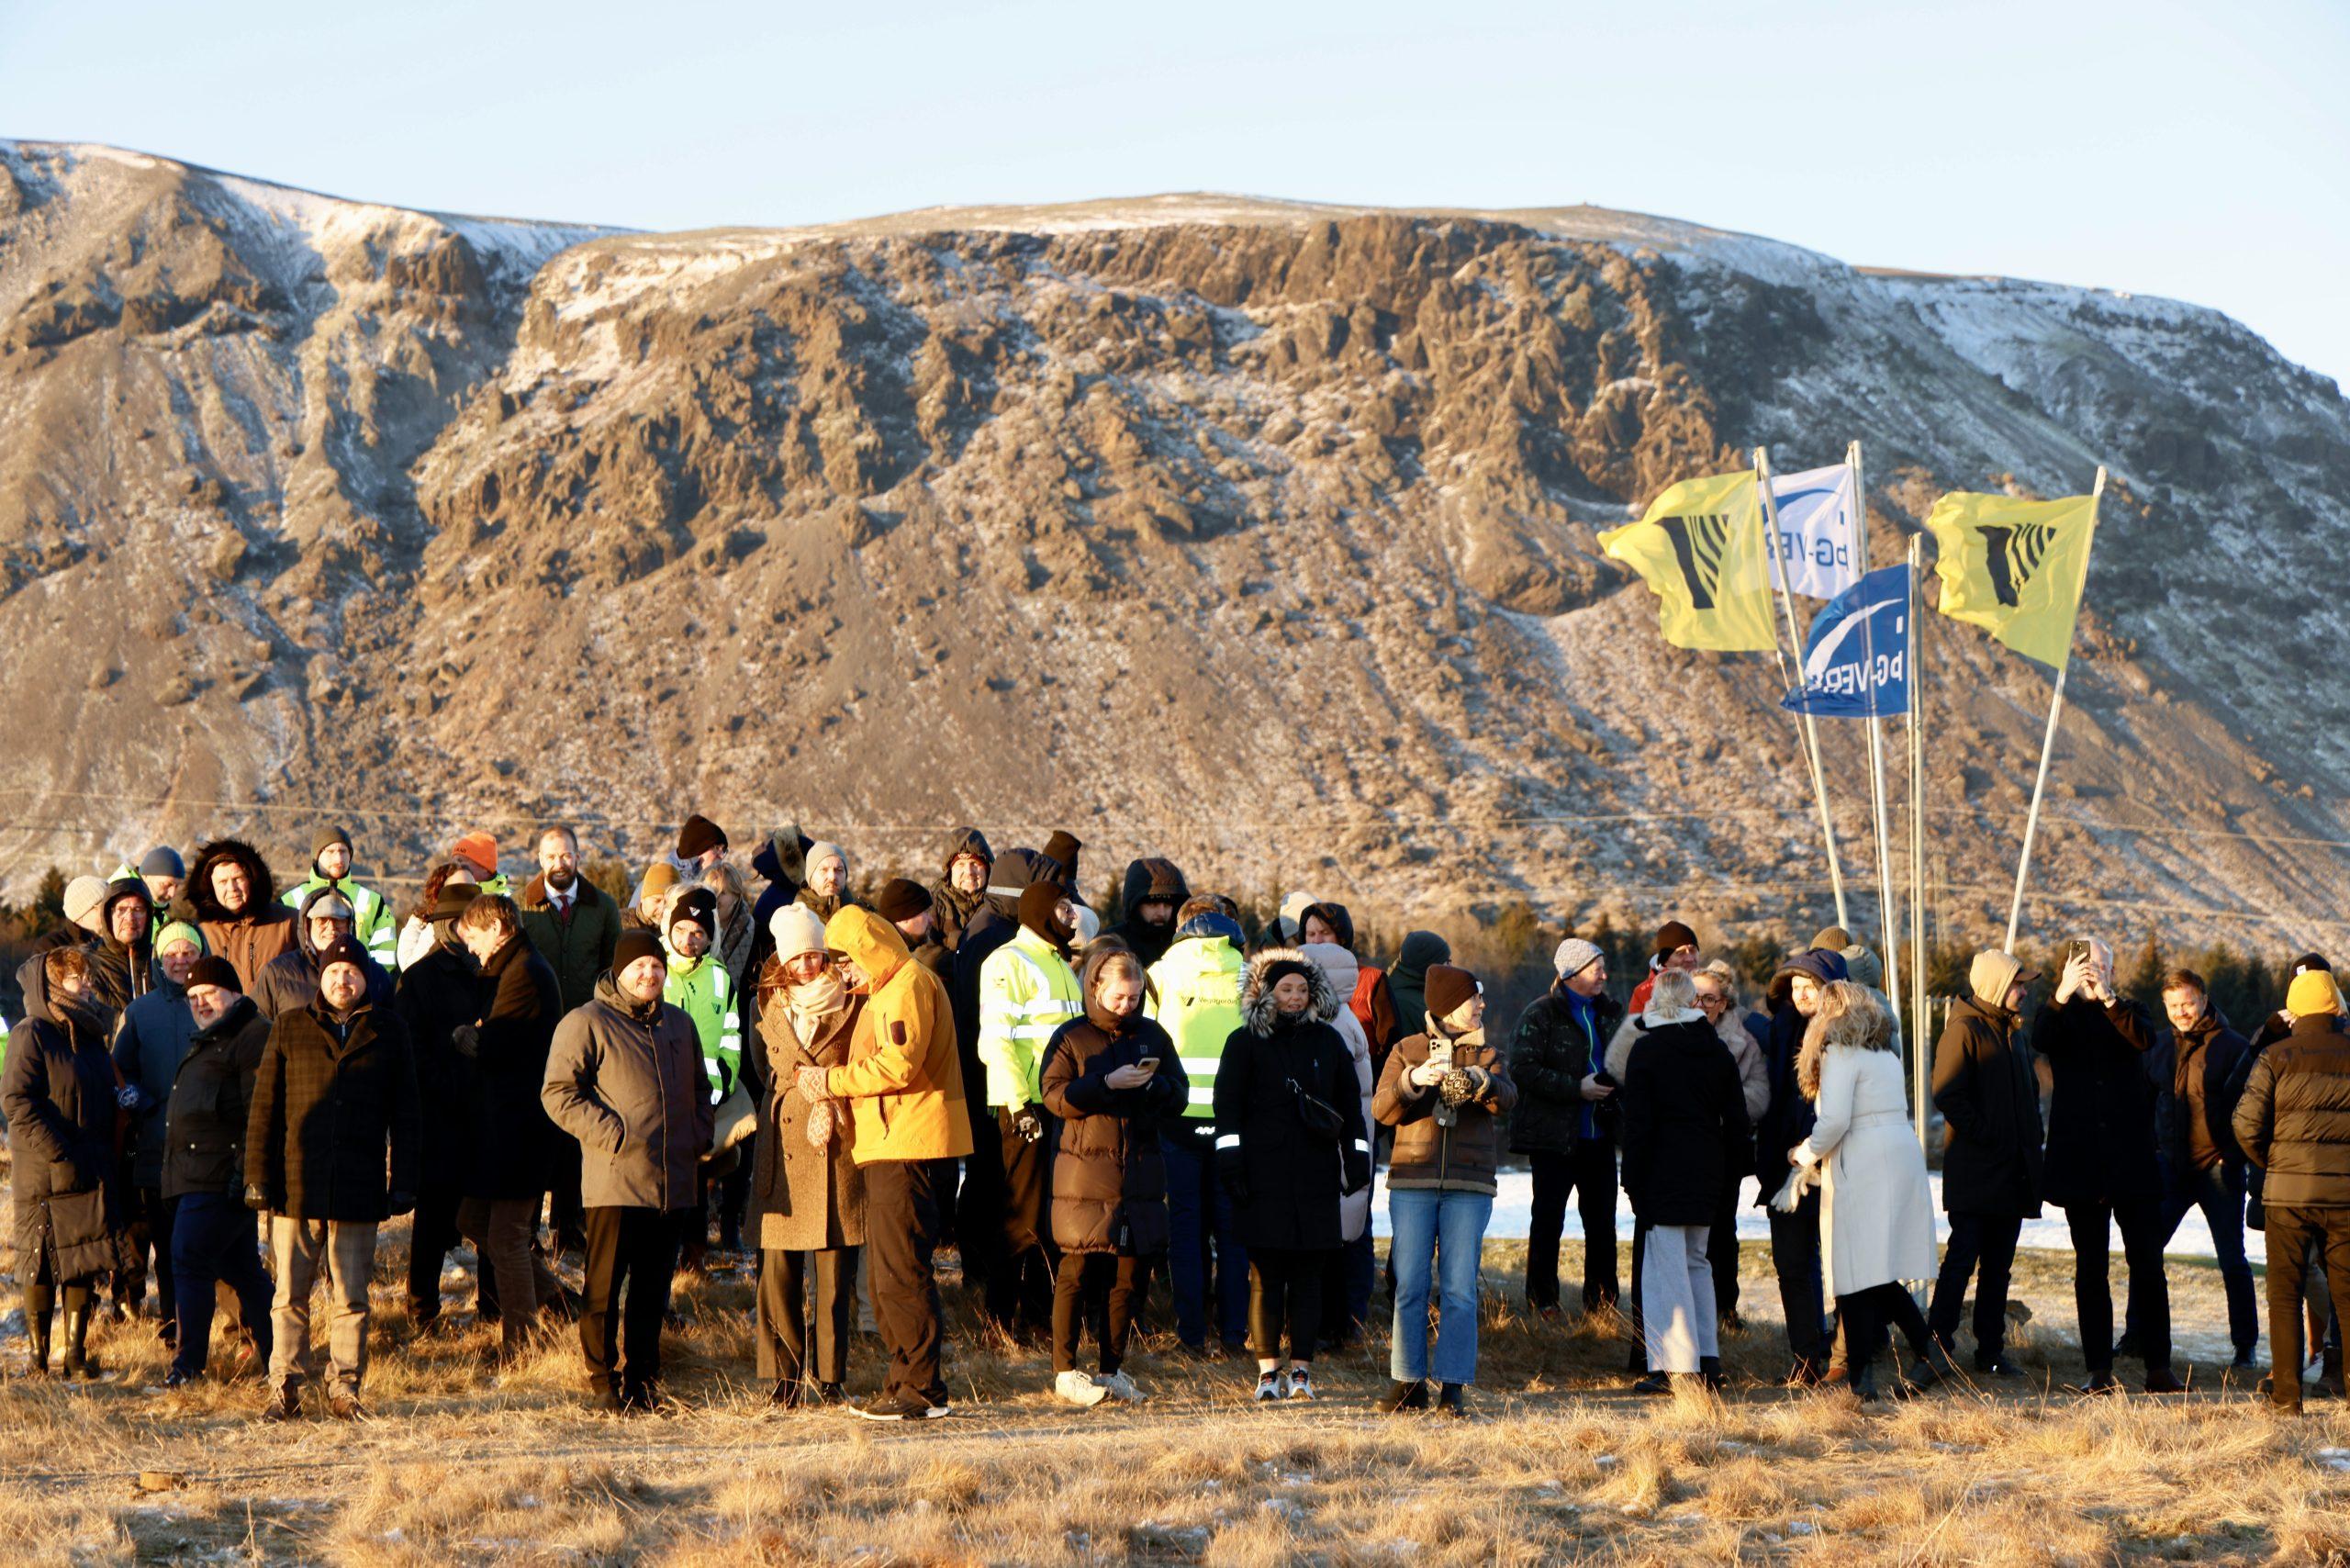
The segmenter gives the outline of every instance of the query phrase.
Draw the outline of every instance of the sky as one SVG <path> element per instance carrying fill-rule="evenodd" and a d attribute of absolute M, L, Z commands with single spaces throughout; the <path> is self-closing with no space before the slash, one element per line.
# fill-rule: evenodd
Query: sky
<path fill-rule="evenodd" d="M 939 205 L 1072 200 L 1191 189 L 1393 206 L 1545 207 L 1587 202 L 1769 235 L 1859 263 L 2013 275 L 2173 297 L 2228 311 L 2301 364 L 2350 384 L 2350 0 L 2071 0 L 1822 3 L 1818 0 L 1583 0 L 1136 4 L 902 0 L 891 6 L 509 0 L 372 5 L 0 0 L 0 136 L 110 143 L 339 195 L 419 207 L 663 230 L 820 222 Z"/>

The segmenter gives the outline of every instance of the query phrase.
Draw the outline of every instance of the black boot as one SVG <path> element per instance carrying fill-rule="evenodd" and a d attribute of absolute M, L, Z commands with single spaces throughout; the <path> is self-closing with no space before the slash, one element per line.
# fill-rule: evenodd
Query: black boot
<path fill-rule="evenodd" d="M 29 1359 L 27 1376 L 44 1380 L 50 1375 L 51 1335 L 51 1318 L 47 1311 L 36 1315 L 28 1311 L 27 1324 L 29 1345 Z"/>
<path fill-rule="evenodd" d="M 1700 1357 L 1700 1377 L 1705 1387 L 1710 1392 L 1718 1394 L 1724 1392 L 1727 1387 L 1727 1380 L 1722 1371 L 1719 1357 Z"/>
<path fill-rule="evenodd" d="M 93 1380 L 100 1376 L 101 1369 L 97 1360 L 87 1353 L 86 1343 L 94 1309 L 88 1304 L 67 1310 L 66 1324 L 68 1341 L 62 1369 L 67 1376 Z"/>
<path fill-rule="evenodd" d="M 1425 1380 L 1416 1380 L 1408 1382 L 1393 1382 L 1389 1390 L 1374 1403 L 1381 1413 L 1392 1415 L 1405 1410 L 1425 1410 L 1427 1406 L 1427 1391 Z"/>
<path fill-rule="evenodd" d="M 1864 1404 L 1878 1402 L 1880 1395 L 1874 1361 L 1873 1358 L 1867 1361 L 1850 1369 L 1849 1386 L 1859 1400 Z"/>
<path fill-rule="evenodd" d="M 1456 1383 L 1446 1383 L 1441 1385 L 1438 1401 L 1439 1413 L 1449 1418 L 1460 1419 L 1466 1417 L 1464 1386 Z"/>

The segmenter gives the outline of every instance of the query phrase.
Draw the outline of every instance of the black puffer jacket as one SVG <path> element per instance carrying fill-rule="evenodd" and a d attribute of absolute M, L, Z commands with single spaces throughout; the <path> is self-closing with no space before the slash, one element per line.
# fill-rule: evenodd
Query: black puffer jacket
<path fill-rule="evenodd" d="M 1048 1041 L 1041 1070 L 1042 1100 L 1054 1117 L 1051 1226 L 1055 1241 L 1065 1252 L 1150 1255 L 1165 1252 L 1169 1242 L 1166 1175 L 1159 1140 L 1159 1126 L 1181 1114 L 1188 1101 L 1188 1082 L 1171 1041 L 1160 1025 L 1137 1014 L 1120 1020 L 1089 1008 L 1088 1013 L 1063 1025 Z M 1113 1091 L 1103 1082 L 1109 1073 L 1149 1057 L 1158 1061 L 1151 1079 L 1141 1087 Z"/>
<path fill-rule="evenodd" d="M 167 1200 L 192 1193 L 236 1193 L 244 1182 L 244 1150 L 255 1080 L 272 1025 L 248 998 L 239 997 L 211 1027 L 197 1029 L 173 1081 L 164 1122 L 161 1194 Z"/>
<path fill-rule="evenodd" d="M 0 1069 L 0 1108 L 8 1123 L 17 1280 L 30 1283 L 44 1257 L 52 1281 L 58 1283 L 110 1270 L 120 1262 L 117 1075 L 105 1038 L 103 1005 L 86 995 L 79 1000 L 27 999 L 32 1011 L 10 1034 L 5 1069 Z"/>
<path fill-rule="evenodd" d="M 1645 1027 L 1643 1037 L 1629 1055 L 1623 1091 L 1623 1185 L 1639 1216 L 1651 1226 L 1710 1225 L 1727 1193 L 1746 1171 L 1751 1134 L 1737 1066 L 1712 1027 L 1700 1018 Z"/>
<path fill-rule="evenodd" d="M 2039 1087 L 2030 1053 L 2016 1037 L 2020 1021 L 2016 1014 L 1969 995 L 1952 1005 L 1933 1061 L 1932 1099 L 1946 1123 L 1943 1165 L 1943 1198 L 1946 1212 L 1981 1216 L 2034 1218 L 2041 1215 L 2042 1146 Z"/>
<path fill-rule="evenodd" d="M 2289 1034 L 2265 1050 L 2252 1069 L 2232 1117 L 2232 1132 L 2247 1157 L 2266 1172 L 2264 1203 L 2274 1207 L 2350 1208 L 2350 1036 L 2341 1032 L 2341 1019 L 2330 1014 L 2297 1018 Z"/>
<path fill-rule="evenodd" d="M 1306 964 L 1313 996 L 1305 1012 L 1293 1017 L 1278 1013 L 1267 980 L 1268 955 L 1251 959 L 1240 993 L 1244 1025 L 1227 1036 L 1214 1082 L 1214 1100 L 1219 1178 L 1235 1200 L 1237 1226 L 1244 1247 L 1282 1249 L 1333 1249 L 1344 1244 L 1339 1198 L 1371 1181 L 1368 1131 L 1362 1118 L 1360 1084 L 1351 1052 L 1343 1037 L 1319 1015 L 1336 1011 L 1336 998 L 1318 966 Z M 1340 1130 L 1333 1137 L 1308 1128 L 1298 1100 L 1302 1092 L 1337 1114 Z"/>
<path fill-rule="evenodd" d="M 1604 991 L 1590 999 L 1590 1027 L 1579 1022 L 1561 980 L 1523 1010 L 1508 1050 L 1509 1075 L 1517 1087 L 1518 1100 L 1510 1116 L 1510 1149 L 1518 1153 L 1568 1153 L 1583 1142 L 1613 1143 L 1617 1109 L 1606 1102 L 1585 1102 L 1581 1092 L 1582 1080 L 1603 1068 L 1606 1044 L 1622 1020 L 1623 1006 Z"/>
<path fill-rule="evenodd" d="M 2049 1002 L 2034 1016 L 2033 1049 L 2049 1061 L 2053 1075 L 2042 1196 L 2061 1207 L 2160 1198 L 2163 1183 L 2156 1154 L 2154 1085 L 2146 1070 L 2145 1055 L 2154 1045 L 2154 1033 L 2143 1009 L 2125 1000 L 2106 1005 L 2079 995 L 2064 1003 Z"/>

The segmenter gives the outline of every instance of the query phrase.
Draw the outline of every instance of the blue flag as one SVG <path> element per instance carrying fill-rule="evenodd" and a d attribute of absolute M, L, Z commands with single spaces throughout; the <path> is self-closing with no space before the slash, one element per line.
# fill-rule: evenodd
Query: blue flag
<path fill-rule="evenodd" d="M 1830 602 L 1814 620 L 1804 662 L 1804 689 L 1783 699 L 1783 707 L 1819 716 L 1869 718 L 1906 713 L 1909 706 L 1909 570 L 1906 564 L 1873 570 Z"/>

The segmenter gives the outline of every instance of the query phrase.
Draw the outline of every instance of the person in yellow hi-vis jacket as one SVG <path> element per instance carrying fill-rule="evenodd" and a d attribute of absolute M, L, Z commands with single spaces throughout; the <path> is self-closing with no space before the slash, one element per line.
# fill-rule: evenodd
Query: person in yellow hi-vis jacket
<path fill-rule="evenodd" d="M 1004 1175 L 1003 1246 L 985 1284 L 985 1312 L 1021 1341 L 1040 1340 L 1049 1328 L 1054 1257 L 1043 1209 L 1050 1180 L 1038 1073 L 1046 1045 L 1061 1025 L 1083 1013 L 1082 989 L 1068 960 L 1076 924 L 1073 905 L 1059 884 L 1046 879 L 1031 884 L 1020 894 L 1018 932 L 985 958 L 979 974 L 978 1053 L 985 1068 L 986 1103 L 995 1116 Z"/>

